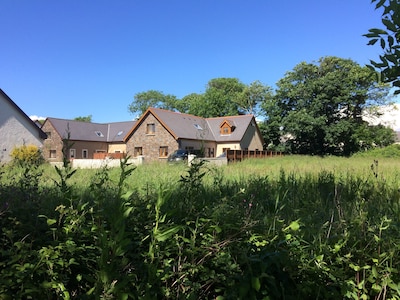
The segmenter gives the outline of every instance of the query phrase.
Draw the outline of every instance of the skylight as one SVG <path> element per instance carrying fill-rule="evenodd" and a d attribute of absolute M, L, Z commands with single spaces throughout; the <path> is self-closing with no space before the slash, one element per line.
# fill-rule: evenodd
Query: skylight
<path fill-rule="evenodd" d="M 123 131 L 119 131 L 117 134 L 117 136 L 121 136 L 123 133 Z"/>
<path fill-rule="evenodd" d="M 193 124 L 195 128 L 199 130 L 203 130 L 203 129 L 200 125 L 196 124 Z"/>
<path fill-rule="evenodd" d="M 95 131 L 95 134 L 99 137 L 104 137 L 103 133 L 100 131 Z"/>

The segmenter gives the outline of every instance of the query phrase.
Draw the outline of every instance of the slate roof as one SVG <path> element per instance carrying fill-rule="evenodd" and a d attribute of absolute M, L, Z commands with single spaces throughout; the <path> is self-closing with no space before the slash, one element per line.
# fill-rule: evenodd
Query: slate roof
<path fill-rule="evenodd" d="M 234 142 L 239 141 L 243 138 L 244 134 L 251 122 L 254 122 L 254 115 L 249 115 L 229 116 L 225 117 L 207 118 L 198 117 L 193 115 L 176 112 L 157 108 L 149 108 L 136 123 L 125 139 L 128 139 L 136 129 L 151 112 L 157 119 L 170 133 L 176 139 L 201 139 L 206 141 L 229 142 Z M 235 126 L 234 131 L 228 135 L 220 135 L 220 125 L 226 120 L 231 126 Z"/>
<path fill-rule="evenodd" d="M 28 123 L 32 125 L 35 129 L 35 130 L 39 130 L 38 131 L 40 138 L 44 139 L 46 138 L 46 134 L 42 131 L 40 127 L 38 127 L 34 121 L 26 115 L 18 105 L 1 89 L 0 90 L 0 95 L 2 95 L 5 100 L 18 111 L 19 114 L 25 118 Z"/>
<path fill-rule="evenodd" d="M 214 118 L 210 118 L 206 119 L 213 133 L 216 142 L 234 142 L 241 141 L 247 129 L 251 122 L 255 122 L 253 115 L 239 115 L 237 116 L 220 117 Z M 235 127 L 232 133 L 228 135 L 221 135 L 220 130 L 221 122 L 227 121 L 230 125 Z"/>
<path fill-rule="evenodd" d="M 111 123 L 101 124 L 103 123 L 81 122 L 83 121 L 70 120 L 54 118 L 47 118 L 46 121 L 50 122 L 58 133 L 62 138 L 67 138 L 70 133 L 69 139 L 73 140 L 82 141 L 111 142 L 124 142 L 124 137 L 131 129 L 134 125 L 136 121 L 131 121 Z"/>

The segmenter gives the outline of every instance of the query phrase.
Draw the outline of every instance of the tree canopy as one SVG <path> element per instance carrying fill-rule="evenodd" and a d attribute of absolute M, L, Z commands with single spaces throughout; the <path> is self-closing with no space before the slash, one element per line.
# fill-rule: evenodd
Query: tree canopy
<path fill-rule="evenodd" d="M 139 114 L 143 114 L 149 107 L 153 107 L 166 109 L 173 110 L 175 109 L 176 102 L 177 100 L 176 96 L 168 94 L 167 95 L 160 91 L 154 90 L 149 90 L 149 91 L 137 93 L 134 97 L 134 101 L 130 104 L 128 108 L 131 113 L 134 114 L 138 113 Z"/>
<path fill-rule="evenodd" d="M 379 42 L 384 54 L 379 56 L 380 61 L 371 60 L 371 68 L 374 68 L 380 71 L 381 79 L 384 82 L 392 83 L 396 89 L 395 94 L 400 94 L 400 2 L 393 0 L 372 0 L 372 3 L 376 2 L 376 9 L 383 8 L 382 18 L 382 22 L 385 28 L 385 29 L 372 28 L 368 31 L 370 33 L 363 35 L 370 39 L 368 45 L 373 45 Z"/>
<path fill-rule="evenodd" d="M 201 94 L 193 93 L 187 95 L 180 99 L 173 95 L 166 95 L 162 92 L 154 90 L 138 93 L 134 97 L 134 101 L 129 105 L 129 109 L 133 114 L 137 113 L 141 114 L 150 107 L 155 107 L 162 108 L 203 117 L 213 117 L 243 114 L 245 113 L 257 115 L 259 110 L 260 103 L 272 96 L 272 91 L 271 87 L 264 85 L 259 81 L 253 81 L 250 85 L 246 85 L 236 78 L 214 78 L 207 83 L 205 92 Z"/>
<path fill-rule="evenodd" d="M 84 122 L 90 122 L 88 123 L 92 122 L 92 115 L 87 115 L 89 116 L 79 116 L 74 118 L 74 120 Z"/>
<path fill-rule="evenodd" d="M 263 130 L 266 135 L 265 139 L 275 146 L 284 145 L 288 152 L 303 154 L 315 154 L 319 155 L 328 154 L 348 155 L 358 150 L 362 137 L 358 131 L 365 124 L 362 118 L 363 108 L 376 104 L 378 100 L 384 99 L 388 91 L 387 88 L 377 86 L 373 72 L 369 68 L 360 66 L 352 60 L 333 57 L 326 57 L 321 59 L 316 63 L 307 63 L 303 62 L 294 67 L 293 71 L 288 72 L 277 84 L 276 94 L 271 101 L 265 101 L 262 106 L 266 115 L 266 119 Z"/>
<path fill-rule="evenodd" d="M 312 63 L 303 62 L 297 65 L 280 80 L 275 91 L 269 86 L 256 81 L 246 84 L 235 78 L 214 78 L 207 83 L 204 93 L 191 93 L 180 99 L 173 95 L 165 94 L 161 91 L 151 90 L 136 94 L 128 109 L 133 113 L 142 113 L 150 107 L 157 107 L 207 118 L 243 114 L 252 114 L 265 120 L 260 125 L 260 129 L 269 148 L 292 153 L 323 155 L 327 154 L 348 155 L 375 145 L 385 146 L 393 142 L 393 130 L 383 126 L 371 126 L 364 120 L 367 110 L 370 116 L 379 115 L 378 106 L 388 104 L 389 85 L 378 84 L 375 71 L 367 67 L 362 67 L 353 60 L 327 56 Z"/>

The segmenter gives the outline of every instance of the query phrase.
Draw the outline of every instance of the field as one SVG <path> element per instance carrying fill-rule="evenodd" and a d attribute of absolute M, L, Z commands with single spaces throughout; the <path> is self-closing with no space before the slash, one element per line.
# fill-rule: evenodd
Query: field
<path fill-rule="evenodd" d="M 182 164 L 150 164 L 134 167 L 122 162 L 120 169 L 72 170 L 69 166 L 59 169 L 49 166 L 3 166 L 0 170 L 0 242 L 2 246 L 0 260 L 0 299 L 400 299 L 400 226 L 400 158 L 378 155 L 347 158 L 329 157 L 289 156 L 259 160 L 255 159 L 216 168 L 200 161 L 189 167 Z"/>

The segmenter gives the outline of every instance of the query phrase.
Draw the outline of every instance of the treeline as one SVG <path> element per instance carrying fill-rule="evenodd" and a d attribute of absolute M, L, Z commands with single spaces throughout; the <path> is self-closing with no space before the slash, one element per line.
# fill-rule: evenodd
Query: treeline
<path fill-rule="evenodd" d="M 310 63 L 303 62 L 297 65 L 278 81 L 276 89 L 257 81 L 246 84 L 235 78 L 212 78 L 207 84 L 204 93 L 192 93 L 180 99 L 175 96 L 154 90 L 137 93 L 128 109 L 135 114 L 141 114 L 149 107 L 157 107 L 205 117 L 212 117 L 245 114 L 254 114 L 260 121 L 259 126 L 265 141 L 265 149 L 297 154 L 328 155 L 348 155 L 377 146 L 386 146 L 394 142 L 394 131 L 382 125 L 372 126 L 363 117 L 377 117 L 380 113 L 378 107 L 389 104 L 389 86 L 377 82 L 376 73 L 367 67 L 363 67 L 351 60 L 334 57 L 325 57 L 316 62 Z"/>

